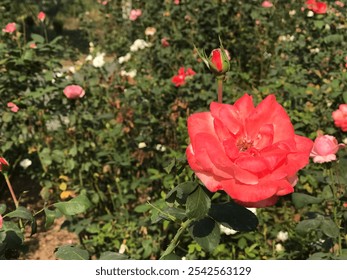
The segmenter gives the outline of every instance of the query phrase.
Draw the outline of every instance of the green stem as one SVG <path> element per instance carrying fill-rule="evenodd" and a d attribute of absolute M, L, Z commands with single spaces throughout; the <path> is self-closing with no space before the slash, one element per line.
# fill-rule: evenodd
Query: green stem
<path fill-rule="evenodd" d="M 9 190 L 11 194 L 13 200 L 15 204 L 15 205 L 17 209 L 19 204 L 18 201 L 14 192 L 11 184 L 7 174 L 5 172 L 4 174 L 5 180 L 7 184 Z"/>
<path fill-rule="evenodd" d="M 337 208 L 336 206 L 339 201 L 337 192 L 334 178 L 332 170 L 332 166 L 328 169 L 328 173 L 330 177 L 331 182 L 331 186 L 330 187 L 332 191 L 333 195 L 334 202 L 333 209 L 333 217 L 334 221 L 338 228 L 340 228 L 340 224 L 337 213 Z M 337 250 L 338 255 L 341 255 L 342 253 L 342 241 L 341 236 L 339 233 L 338 242 L 338 252 Z"/>
<path fill-rule="evenodd" d="M 218 103 L 222 103 L 223 95 L 223 78 L 217 78 L 217 83 L 218 87 L 217 91 L 218 95 Z"/>
<path fill-rule="evenodd" d="M 172 240 L 167 248 L 163 254 L 160 259 L 162 259 L 166 256 L 172 253 L 177 246 L 179 242 L 179 240 L 182 234 L 190 225 L 193 221 L 194 220 L 189 219 L 187 220 L 181 224 L 181 226 L 178 230 L 175 236 Z"/>

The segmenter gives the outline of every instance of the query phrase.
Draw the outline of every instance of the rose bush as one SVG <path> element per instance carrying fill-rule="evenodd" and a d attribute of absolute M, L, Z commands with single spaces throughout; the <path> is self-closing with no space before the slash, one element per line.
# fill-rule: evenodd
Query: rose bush
<path fill-rule="evenodd" d="M 293 192 L 293 188 L 297 180 L 296 172 L 308 164 L 309 156 L 313 143 L 310 139 L 295 134 L 293 126 L 287 114 L 283 108 L 276 100 L 274 95 L 269 96 L 254 108 L 252 97 L 246 93 L 242 98 L 236 101 L 234 105 L 223 104 L 213 102 L 210 107 L 210 112 L 195 113 L 188 118 L 188 131 L 191 142 L 186 151 L 187 158 L 190 166 L 198 177 L 210 191 L 215 192 L 219 190 L 223 190 L 238 203 L 248 207 L 263 207 L 270 206 L 276 203 L 279 197 Z"/>

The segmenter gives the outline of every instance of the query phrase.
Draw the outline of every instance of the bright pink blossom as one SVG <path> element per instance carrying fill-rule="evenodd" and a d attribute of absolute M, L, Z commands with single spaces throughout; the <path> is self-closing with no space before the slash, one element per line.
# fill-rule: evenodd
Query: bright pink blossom
<path fill-rule="evenodd" d="M 135 21 L 138 17 L 142 15 L 142 11 L 139 9 L 134 9 L 130 11 L 129 19 L 132 21 Z"/>
<path fill-rule="evenodd" d="M 197 73 L 191 68 L 187 68 L 187 70 L 186 71 L 184 67 L 182 67 L 178 70 L 178 74 L 173 77 L 172 80 L 172 81 L 175 85 L 177 87 L 181 86 L 185 84 L 187 76 L 188 77 L 193 76 Z"/>
<path fill-rule="evenodd" d="M 313 147 L 311 152 L 310 155 L 315 163 L 322 163 L 326 162 L 335 161 L 336 159 L 336 154 L 340 147 L 341 148 L 346 146 L 343 144 L 339 144 L 334 136 L 318 134 L 317 138 L 315 139 Z"/>
<path fill-rule="evenodd" d="M 0 172 L 6 171 L 9 167 L 9 164 L 5 158 L 1 157 L 0 158 Z"/>
<path fill-rule="evenodd" d="M 19 107 L 14 103 L 12 102 L 8 102 L 7 105 L 8 109 L 9 107 L 11 111 L 16 113 L 17 112 L 19 111 Z"/>
<path fill-rule="evenodd" d="M 69 99 L 76 99 L 81 98 L 85 95 L 85 91 L 84 90 L 81 86 L 77 85 L 70 85 L 66 87 L 65 86 L 64 92 L 65 96 Z"/>
<path fill-rule="evenodd" d="M 339 105 L 339 107 L 340 108 L 332 113 L 332 117 L 334 120 L 335 126 L 340 127 L 345 133 L 347 130 L 347 104 L 343 104 Z"/>
<path fill-rule="evenodd" d="M 45 19 L 46 17 L 46 14 L 45 13 L 41 11 L 40 13 L 39 11 L 39 15 L 38 13 L 37 17 L 42 23 Z"/>
<path fill-rule="evenodd" d="M 1 214 L 0 215 L 0 230 L 2 228 L 3 224 L 3 218 Z"/>
<path fill-rule="evenodd" d="M 269 8 L 273 7 L 273 5 L 270 1 L 263 1 L 261 5 L 263 5 L 261 6 L 265 8 Z"/>
<path fill-rule="evenodd" d="M 16 31 L 16 23 L 12 22 L 13 23 L 8 23 L 5 28 L 2 29 L 3 32 L 8 33 L 12 33 Z"/>
<path fill-rule="evenodd" d="M 306 2 L 307 8 L 313 11 L 314 13 L 319 14 L 325 14 L 327 11 L 327 4 L 323 2 L 321 2 L 314 0 L 307 0 Z"/>
<path fill-rule="evenodd" d="M 276 100 L 275 95 L 269 95 L 255 108 L 251 95 L 246 94 L 232 105 L 212 102 L 210 106 L 210 112 L 193 113 L 188 119 L 188 133 L 191 141 L 186 151 L 188 163 L 196 175 L 211 192 L 222 190 L 237 202 L 248 207 L 264 207 L 274 205 L 279 197 L 293 192 L 297 179 L 296 173 L 308 164 L 313 142 L 305 137 L 296 135 L 292 124 L 285 110 Z"/>
<path fill-rule="evenodd" d="M 174 0 L 174 4 L 179 5 L 180 4 L 180 0 Z"/>

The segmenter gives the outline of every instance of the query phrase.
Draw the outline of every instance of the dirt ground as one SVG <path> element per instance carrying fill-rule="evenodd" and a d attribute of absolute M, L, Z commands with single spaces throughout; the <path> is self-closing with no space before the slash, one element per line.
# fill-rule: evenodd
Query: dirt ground
<path fill-rule="evenodd" d="M 79 240 L 77 236 L 73 233 L 61 228 L 65 218 L 56 219 L 56 220 L 53 226 L 48 230 L 39 232 L 30 237 L 29 230 L 26 235 L 25 240 L 25 245 L 29 247 L 27 253 L 23 253 L 19 259 L 32 260 L 53 260 L 57 259 L 54 253 L 56 248 L 62 245 L 78 244 Z"/>

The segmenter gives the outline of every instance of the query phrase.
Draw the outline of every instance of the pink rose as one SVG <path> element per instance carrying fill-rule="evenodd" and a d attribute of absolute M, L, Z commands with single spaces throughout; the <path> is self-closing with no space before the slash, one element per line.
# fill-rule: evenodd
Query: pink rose
<path fill-rule="evenodd" d="M 313 147 L 311 152 L 310 155 L 315 163 L 322 163 L 326 162 L 335 161 L 336 159 L 336 154 L 340 147 L 341 148 L 346 146 L 343 144 L 338 144 L 338 143 L 335 137 L 328 135 L 326 135 L 318 134 L 317 138 L 315 139 Z"/>
<path fill-rule="evenodd" d="M 33 43 L 30 43 L 29 47 L 32 49 L 36 49 L 37 47 L 36 43 L 35 42 L 31 42 Z"/>
<path fill-rule="evenodd" d="M 274 5 L 269 1 L 263 1 L 261 5 L 262 5 L 262 7 L 266 8 L 270 8 Z"/>
<path fill-rule="evenodd" d="M 37 17 L 42 23 L 45 19 L 46 15 L 45 13 L 41 11 L 40 13 L 39 11 L 39 15 L 38 13 Z"/>
<path fill-rule="evenodd" d="M 75 99 L 82 98 L 85 94 L 85 92 L 83 88 L 78 85 L 70 85 L 66 87 L 65 86 L 64 92 L 65 96 L 69 99 Z"/>
<path fill-rule="evenodd" d="M 177 5 L 179 5 L 180 4 L 180 0 L 174 0 L 174 4 Z"/>
<path fill-rule="evenodd" d="M 335 1 L 335 4 L 340 7 L 344 7 L 344 3 L 340 1 Z"/>
<path fill-rule="evenodd" d="M 315 0 L 307 0 L 306 2 L 307 8 L 313 11 L 314 13 L 319 14 L 325 14 L 327 11 L 327 4 L 323 2 L 319 2 Z"/>
<path fill-rule="evenodd" d="M 2 29 L 3 32 L 8 33 L 12 33 L 16 31 L 16 23 L 12 22 L 13 23 L 8 23 L 4 29 Z"/>
<path fill-rule="evenodd" d="M 161 45 L 164 47 L 169 47 L 170 45 L 167 38 L 162 38 L 161 41 Z"/>
<path fill-rule="evenodd" d="M 134 9 L 130 11 L 129 19 L 132 21 L 135 21 L 138 17 L 142 15 L 142 11 L 139 9 Z"/>
<path fill-rule="evenodd" d="M 0 230 L 2 228 L 3 224 L 3 218 L 1 214 L 0 215 Z"/>
<path fill-rule="evenodd" d="M 343 104 L 339 105 L 339 107 L 340 108 L 332 113 L 332 117 L 334 120 L 335 126 L 340 127 L 345 133 L 347 130 L 347 104 Z"/>
<path fill-rule="evenodd" d="M 8 109 L 9 107 L 11 111 L 16 113 L 17 112 L 19 111 L 19 107 L 15 104 L 12 102 L 8 102 L 7 105 Z"/>
<path fill-rule="evenodd" d="M 293 126 L 285 110 L 276 100 L 275 95 L 270 95 L 261 102 L 258 106 L 254 107 L 252 97 L 246 94 L 232 105 L 212 102 L 210 106 L 210 112 L 193 113 L 188 119 L 188 133 L 191 141 L 186 151 L 188 163 L 196 175 L 211 192 L 222 190 L 237 202 L 247 207 L 264 207 L 274 205 L 279 197 L 293 192 L 297 179 L 296 173 L 308 164 L 313 143 L 310 139 L 295 134 Z"/>
<path fill-rule="evenodd" d="M 0 172 L 2 172 L 8 170 L 9 166 L 9 164 L 5 158 L 1 157 L 0 158 Z"/>

